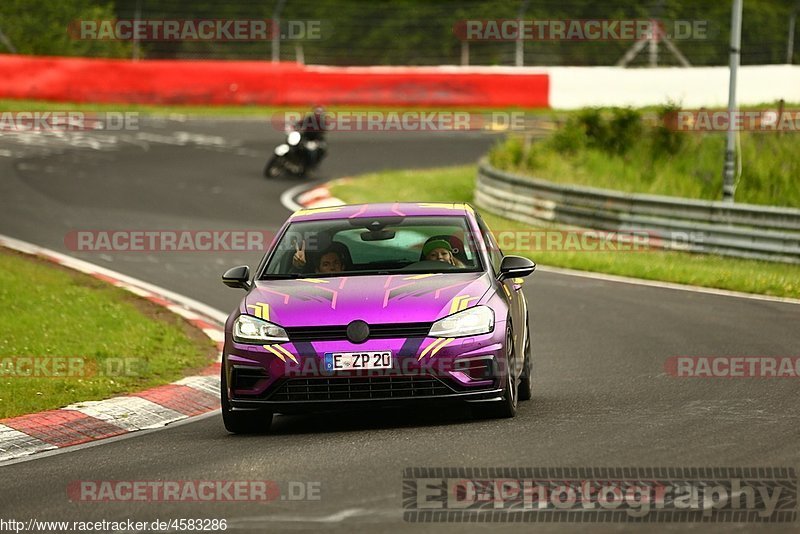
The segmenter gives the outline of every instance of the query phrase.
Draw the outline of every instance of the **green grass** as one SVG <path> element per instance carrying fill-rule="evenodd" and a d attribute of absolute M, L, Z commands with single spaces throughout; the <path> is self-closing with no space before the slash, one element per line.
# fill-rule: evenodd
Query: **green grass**
<path fill-rule="evenodd" d="M 101 399 L 175 381 L 189 371 L 200 369 L 210 364 L 216 351 L 213 343 L 166 310 L 98 280 L 53 266 L 42 261 L 4 250 L 0 250 L 0 399 L 0 419 L 60 407 L 76 402 Z M 52 362 L 57 358 L 73 358 L 80 368 L 94 372 L 61 373 L 60 377 L 22 377 L 17 373 L 30 367 L 18 367 L 21 356 Z"/>
<path fill-rule="evenodd" d="M 305 106 L 226 105 L 158 105 L 123 103 L 82 103 L 21 99 L 0 99 L 0 112 L 7 111 L 73 111 L 96 112 L 110 111 L 123 112 L 136 112 L 161 115 L 174 114 L 194 116 L 247 117 L 257 117 L 279 112 L 305 110 Z M 502 108 L 490 107 L 454 107 L 404 106 L 332 105 L 325 108 L 330 111 L 400 111 L 404 110 L 425 111 L 461 111 L 478 113 L 523 111 L 527 116 L 544 118 L 565 119 L 575 114 L 574 110 L 556 110 L 537 108 L 506 107 Z M 745 110 L 768 109 L 776 109 L 774 102 L 750 106 L 741 106 Z M 657 105 L 641 108 L 642 113 L 657 111 Z M 799 109 L 800 105 L 787 103 L 785 109 Z"/>
<path fill-rule="evenodd" d="M 173 114 L 194 116 L 247 117 L 258 117 L 286 111 L 304 111 L 309 108 L 302 106 L 223 105 L 157 105 L 114 103 L 83 103 L 55 102 L 39 100 L 26 100 L 0 99 L 0 112 L 7 111 L 72 111 L 95 112 L 134 112 L 163 115 Z M 524 111 L 526 115 L 535 116 L 550 117 L 553 111 L 544 109 L 461 107 L 394 106 L 349 105 L 325 106 L 326 111 L 336 112 L 359 111 L 391 112 L 412 111 L 428 112 L 439 111 L 453 111 L 479 113 L 489 113 L 493 111 Z"/>
<path fill-rule="evenodd" d="M 604 251 L 510 250 L 503 251 L 529 257 L 540 264 L 641 278 L 785 297 L 800 298 L 800 267 L 790 265 L 670 251 Z M 465 166 L 409 171 L 388 171 L 368 174 L 358 177 L 335 180 L 331 184 L 331 194 L 349 203 L 392 201 L 441 201 L 472 202 L 476 172 L 475 166 Z M 503 231 L 526 232 L 532 227 L 480 210 L 495 234 Z"/>
<path fill-rule="evenodd" d="M 602 119 L 615 113 L 590 111 L 586 115 L 599 122 L 595 135 L 588 133 L 586 125 L 578 120 L 569 120 L 550 136 L 527 143 L 519 136 L 511 136 L 496 145 L 489 153 L 489 161 L 497 168 L 558 183 L 576 184 L 635 193 L 642 193 L 719 201 L 722 194 L 722 174 L 726 137 L 724 133 L 673 133 L 668 136 L 678 147 L 673 151 L 666 150 L 659 143 L 665 130 L 643 121 L 626 130 L 624 126 L 614 129 L 610 119 Z M 800 207 L 800 157 L 800 135 L 796 132 L 741 132 L 741 146 L 742 174 L 737 186 L 736 201 L 742 203 Z M 623 149 L 609 149 L 607 144 L 612 144 Z"/>

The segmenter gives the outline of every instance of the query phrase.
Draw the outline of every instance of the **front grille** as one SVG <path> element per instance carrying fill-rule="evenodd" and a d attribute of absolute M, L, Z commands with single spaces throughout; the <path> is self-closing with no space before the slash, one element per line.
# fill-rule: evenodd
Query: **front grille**
<path fill-rule="evenodd" d="M 305 342 L 343 340 L 347 340 L 347 325 L 321 326 L 287 327 L 285 329 L 291 341 Z M 369 325 L 370 333 L 368 339 L 406 338 L 415 337 L 426 337 L 433 323 L 420 323 L 382 324 Z"/>
<path fill-rule="evenodd" d="M 328 400 L 383 399 L 425 397 L 452 394 L 454 392 L 435 377 L 359 377 L 290 379 L 280 385 L 276 391 L 270 396 L 269 401 L 291 401 L 295 402 Z"/>

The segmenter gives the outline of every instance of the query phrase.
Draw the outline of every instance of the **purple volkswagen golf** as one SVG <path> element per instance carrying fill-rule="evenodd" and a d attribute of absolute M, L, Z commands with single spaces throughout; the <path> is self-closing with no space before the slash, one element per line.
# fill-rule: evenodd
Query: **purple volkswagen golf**
<path fill-rule="evenodd" d="M 493 417 L 514 417 L 518 401 L 531 399 L 531 347 L 526 300 L 521 290 L 522 278 L 534 272 L 535 264 L 524 257 L 504 256 L 482 218 L 467 204 L 421 203 L 351 205 L 299 210 L 282 227 L 252 277 L 248 266 L 233 267 L 222 276 L 226 286 L 245 289 L 248 293 L 227 320 L 221 375 L 221 405 L 225 427 L 233 433 L 262 432 L 268 429 L 274 415 L 370 406 L 452 401 L 473 403 Z"/>

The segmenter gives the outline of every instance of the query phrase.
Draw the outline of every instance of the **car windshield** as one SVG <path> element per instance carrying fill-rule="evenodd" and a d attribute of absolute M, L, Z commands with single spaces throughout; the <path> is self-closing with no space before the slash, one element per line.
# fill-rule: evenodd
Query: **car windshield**
<path fill-rule="evenodd" d="M 271 253 L 259 279 L 303 277 L 404 273 L 475 272 L 482 270 L 482 264 L 475 246 L 476 242 L 465 217 L 397 217 L 362 218 L 291 223 Z"/>

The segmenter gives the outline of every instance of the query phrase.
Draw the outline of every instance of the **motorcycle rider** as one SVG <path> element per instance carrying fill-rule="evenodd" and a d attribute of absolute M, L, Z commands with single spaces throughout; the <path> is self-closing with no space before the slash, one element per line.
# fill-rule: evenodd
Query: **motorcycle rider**
<path fill-rule="evenodd" d="M 326 122 L 324 108 L 317 106 L 300 120 L 285 120 L 283 124 L 287 132 L 287 139 L 285 143 L 278 146 L 264 168 L 263 175 L 267 178 L 275 178 L 287 172 L 299 176 L 314 170 L 320 163 L 326 154 L 327 145 L 325 140 Z"/>
<path fill-rule="evenodd" d="M 326 149 L 325 132 L 327 130 L 325 122 L 325 112 L 323 106 L 315 106 L 312 111 L 308 113 L 299 121 L 294 124 L 295 130 L 301 133 L 304 142 L 312 158 L 311 166 L 315 166 L 321 161 L 325 154 Z"/>

